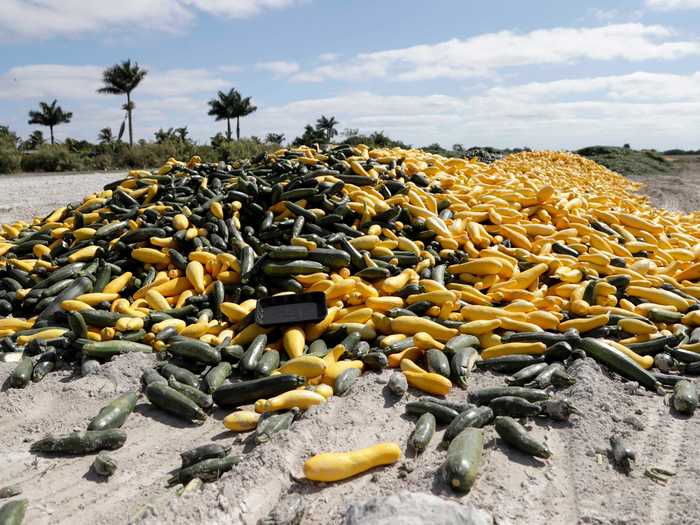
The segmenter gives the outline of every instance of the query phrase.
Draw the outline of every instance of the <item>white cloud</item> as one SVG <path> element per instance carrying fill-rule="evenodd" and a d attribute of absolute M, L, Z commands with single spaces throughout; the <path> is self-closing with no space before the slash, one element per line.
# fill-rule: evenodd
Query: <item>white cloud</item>
<path fill-rule="evenodd" d="M 664 10 L 687 10 L 700 8 L 700 0 L 646 0 L 646 6 L 653 9 Z"/>
<path fill-rule="evenodd" d="M 3 0 L 0 10 L 0 33 L 9 36 L 31 38 L 46 38 L 54 36 L 70 36 L 101 31 L 122 31 L 126 29 L 141 28 L 163 31 L 172 31 L 180 29 L 189 23 L 199 13 L 237 18 L 248 17 L 267 10 L 285 8 L 304 3 L 308 0 L 121 0 L 117 2 L 109 0 Z"/>
<path fill-rule="evenodd" d="M 224 73 L 233 74 L 239 73 L 243 71 L 244 68 L 242 66 L 234 65 L 223 65 L 217 67 L 218 70 Z"/>
<path fill-rule="evenodd" d="M 269 72 L 270 73 L 277 78 L 286 77 L 292 75 L 300 70 L 299 64 L 295 62 L 279 61 L 270 61 L 268 62 L 258 62 L 255 66 L 257 70 Z"/>
<path fill-rule="evenodd" d="M 14 67 L 0 77 L 0 99 L 18 100 L 40 98 L 77 99 L 105 97 L 96 93 L 101 84 L 103 67 L 90 65 L 76 66 L 45 64 Z M 187 69 L 153 70 L 144 65 L 149 72 L 136 91 L 137 96 L 146 96 L 163 97 L 182 96 L 202 92 L 210 92 L 227 87 L 230 83 L 216 76 L 204 69 Z"/>
<path fill-rule="evenodd" d="M 290 139 L 301 133 L 304 124 L 314 122 L 322 114 L 335 116 L 340 123 L 339 129 L 358 128 L 363 132 L 382 130 L 391 136 L 419 146 L 438 141 L 447 146 L 458 142 L 466 145 L 527 146 L 542 148 L 575 148 L 596 143 L 622 144 L 628 142 L 637 147 L 673 147 L 696 148 L 696 131 L 700 126 L 700 71 L 686 75 L 639 72 L 624 75 L 575 78 L 515 85 L 481 86 L 472 95 L 462 97 L 437 94 L 427 96 L 405 95 L 385 95 L 364 91 L 351 91 L 328 97 L 299 100 L 275 106 L 257 100 L 259 110 L 241 121 L 243 136 L 282 132 Z M 98 130 L 106 125 L 117 129 L 123 117 L 122 98 L 95 94 L 101 68 L 94 66 L 35 65 L 15 68 L 0 78 L 0 110 L 9 125 L 24 137 L 33 129 L 26 124 L 28 110 L 38 99 L 58 98 L 64 109 L 75 112 L 73 121 L 59 130 L 60 135 L 94 140 Z M 151 138 L 158 128 L 187 126 L 195 140 L 205 141 L 224 127 L 207 115 L 207 100 L 219 89 L 227 89 L 230 83 L 206 72 L 194 69 L 153 71 L 136 91 L 135 132 L 137 138 Z"/>
<path fill-rule="evenodd" d="M 335 53 L 323 53 L 318 56 L 318 57 L 320 61 L 325 62 L 336 60 L 339 58 L 339 55 Z"/>
<path fill-rule="evenodd" d="M 675 40 L 671 30 L 665 26 L 630 23 L 590 28 L 558 28 L 538 30 L 523 34 L 506 31 L 484 34 L 462 40 L 453 39 L 435 44 L 414 46 L 405 48 L 359 54 L 350 63 L 323 65 L 295 75 L 292 80 L 310 82 L 328 79 L 349 79 L 362 80 L 377 77 L 407 81 L 441 78 L 462 78 L 485 75 L 497 69 L 545 64 L 561 64 L 587 60 L 615 60 L 638 61 L 654 59 L 675 59 L 686 56 L 700 55 L 700 42 L 693 40 Z"/>

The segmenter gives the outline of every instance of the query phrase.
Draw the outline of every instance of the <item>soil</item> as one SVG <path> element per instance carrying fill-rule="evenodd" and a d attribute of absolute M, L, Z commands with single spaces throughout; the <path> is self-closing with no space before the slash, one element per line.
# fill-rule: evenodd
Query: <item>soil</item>
<path fill-rule="evenodd" d="M 139 388 L 140 370 L 153 364 L 154 356 L 130 353 L 102 366 L 95 375 L 80 377 L 67 370 L 51 373 L 42 381 L 22 390 L 8 389 L 5 381 L 15 364 L 0 363 L 0 473 L 0 487 L 19 483 L 30 502 L 26 524 L 210 523 L 258 523 L 286 494 L 300 495 L 305 505 L 304 525 L 342 523 L 348 506 L 406 491 L 432 494 L 490 512 L 498 524 L 534 523 L 635 524 L 700 523 L 700 511 L 695 494 L 700 471 L 700 418 L 685 418 L 671 411 L 665 397 L 649 393 L 608 374 L 590 359 L 577 361 L 570 370 L 577 383 L 555 395 L 568 398 L 581 413 L 565 423 L 542 419 L 528 420 L 533 436 L 547 443 L 553 454 L 549 460 L 533 459 L 508 447 L 489 426 L 480 474 L 470 493 L 459 497 L 448 488 L 441 474 L 446 452 L 438 447 L 444 428 L 440 428 L 425 453 L 337 484 L 306 482 L 301 471 L 304 460 L 317 452 L 354 449 L 383 441 L 397 441 L 404 451 L 415 420 L 403 414 L 405 403 L 423 394 L 412 390 L 400 400 L 388 392 L 386 385 L 390 372 L 364 374 L 345 397 L 333 397 L 325 404 L 308 410 L 292 427 L 269 442 L 254 447 L 250 434 L 234 434 L 220 423 L 227 412 L 217 408 L 203 426 L 188 425 L 152 407 L 143 396 L 123 427 L 129 436 L 124 447 L 108 454 L 119 464 L 116 473 L 106 481 L 89 468 L 95 457 L 41 457 L 28 453 L 29 445 L 48 432 L 61 433 L 82 429 L 104 404 L 123 392 Z M 33 214 L 45 214 L 79 194 L 94 192 L 115 175 L 0 178 L 0 220 L 30 219 Z M 165 483 L 184 449 L 211 442 L 231 445 L 242 461 L 217 482 L 205 484 L 201 491 L 178 497 Z M 640 179 L 655 204 L 683 212 L 697 209 L 700 177 L 698 159 L 673 160 L 675 173 Z M 620 433 L 638 457 L 630 476 L 618 470 L 608 458 L 609 437 Z M 504 375 L 476 372 L 470 377 L 469 390 L 504 384 Z M 664 485 L 644 474 L 653 466 L 675 472 Z M 454 388 L 449 398 L 464 400 L 468 393 Z"/>

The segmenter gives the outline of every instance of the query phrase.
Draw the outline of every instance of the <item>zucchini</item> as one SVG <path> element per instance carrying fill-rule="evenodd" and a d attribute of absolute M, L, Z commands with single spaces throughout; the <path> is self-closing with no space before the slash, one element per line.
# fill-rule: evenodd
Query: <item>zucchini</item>
<path fill-rule="evenodd" d="M 96 416 L 92 419 L 88 425 L 87 430 L 100 430 L 120 428 L 134 409 L 139 396 L 138 392 L 128 392 L 120 396 L 115 399 L 101 409 Z"/>
<path fill-rule="evenodd" d="M 444 424 L 449 424 L 459 415 L 457 411 L 449 407 L 430 401 L 413 401 L 406 404 L 406 413 L 421 415 L 428 413 L 432 414 L 437 421 Z"/>
<path fill-rule="evenodd" d="M 511 377 L 506 379 L 506 384 L 513 386 L 521 386 L 533 380 L 545 369 L 549 366 L 547 363 L 535 363 L 537 364 L 530 365 L 518 371 Z"/>
<path fill-rule="evenodd" d="M 281 374 L 262 378 L 226 384 L 217 389 L 213 394 L 214 402 L 221 407 L 236 407 L 248 404 L 253 403 L 259 399 L 267 399 L 304 385 L 305 381 L 305 377 L 288 374 Z"/>
<path fill-rule="evenodd" d="M 539 415 L 541 411 L 540 405 L 532 403 L 520 397 L 512 396 L 503 396 L 492 399 L 489 403 L 489 406 L 492 410 L 495 416 L 507 416 L 519 418 L 529 417 Z"/>
<path fill-rule="evenodd" d="M 24 520 L 25 513 L 28 506 L 28 499 L 16 499 L 8 502 L 1 506 L 0 507 L 0 524 L 5 525 L 21 525 Z"/>
<path fill-rule="evenodd" d="M 459 413 L 463 412 L 473 407 L 473 406 L 466 402 L 457 401 L 453 401 L 442 398 L 430 396 L 421 396 L 417 401 L 424 402 L 428 402 L 437 404 L 442 406 L 447 407 Z"/>
<path fill-rule="evenodd" d="M 656 391 L 661 386 L 654 376 L 639 366 L 631 358 L 605 343 L 596 339 L 590 338 L 582 338 L 581 347 L 585 352 L 596 360 L 603 363 L 611 370 L 625 378 L 636 381 L 641 385 L 648 389 Z"/>
<path fill-rule="evenodd" d="M 239 369 L 249 372 L 252 372 L 256 370 L 259 362 L 262 357 L 264 351 L 267 344 L 267 334 L 260 334 L 251 342 L 242 357 L 239 364 Z"/>
<path fill-rule="evenodd" d="M 168 345 L 168 351 L 174 355 L 209 365 L 216 366 L 221 360 L 221 356 L 219 350 L 205 342 L 195 339 L 185 339 L 181 340 L 176 340 Z"/>
<path fill-rule="evenodd" d="M 338 396 L 343 396 L 349 392 L 354 383 L 361 374 L 361 369 L 352 367 L 344 370 L 339 374 L 335 380 L 333 388 L 334 394 Z"/>
<path fill-rule="evenodd" d="M 223 445 L 216 443 L 205 444 L 185 451 L 180 454 L 181 460 L 181 469 L 186 468 L 207 459 L 220 458 L 227 456 L 231 450 L 230 446 Z"/>
<path fill-rule="evenodd" d="M 57 436 L 49 435 L 33 443 L 30 447 L 30 452 L 68 454 L 81 455 L 104 450 L 114 450 L 120 448 L 125 443 L 127 436 L 123 430 L 119 429 L 108 429 L 104 430 L 98 430 L 75 432 L 68 434 Z"/>
<path fill-rule="evenodd" d="M 334 270 L 349 266 L 351 262 L 351 256 L 345 251 L 336 249 L 324 248 L 318 248 L 309 252 L 306 258 L 308 260 L 316 262 L 326 266 Z"/>
<path fill-rule="evenodd" d="M 693 382 L 686 380 L 682 380 L 674 385 L 672 401 L 674 409 L 682 414 L 693 415 L 698 405 L 698 394 L 696 386 Z"/>
<path fill-rule="evenodd" d="M 506 386 L 500 387 L 488 387 L 480 389 L 470 393 L 469 397 L 471 401 L 478 405 L 487 405 L 494 399 L 499 397 L 510 396 L 519 397 L 531 402 L 543 401 L 549 399 L 550 395 L 544 390 L 515 386 Z"/>
<path fill-rule="evenodd" d="M 110 457 L 105 453 L 101 451 L 96 457 L 92 465 L 93 470 L 99 475 L 106 477 L 113 475 L 117 468 L 117 463 Z"/>
<path fill-rule="evenodd" d="M 551 456 L 551 452 L 546 445 L 538 442 L 530 436 L 526 429 L 512 417 L 501 416 L 496 418 L 494 423 L 495 429 L 498 434 L 506 443 L 520 451 L 530 455 L 546 459 Z"/>
<path fill-rule="evenodd" d="M 544 361 L 544 356 L 535 356 L 527 354 L 514 354 L 512 355 L 506 355 L 483 360 L 476 361 L 475 365 L 479 369 L 491 370 L 495 372 L 506 373 L 514 373 L 527 366 Z"/>
<path fill-rule="evenodd" d="M 201 408 L 208 411 L 213 407 L 213 400 L 211 395 L 206 393 L 195 387 L 182 383 L 181 383 L 171 376 L 168 380 L 168 386 L 189 398 Z"/>
<path fill-rule="evenodd" d="M 181 367 L 173 363 L 165 363 L 158 368 L 158 373 L 167 380 L 171 377 L 175 377 L 179 381 L 194 387 L 198 387 L 200 381 L 198 376 L 189 370 Z"/>
<path fill-rule="evenodd" d="M 270 440 L 274 434 L 290 428 L 291 424 L 299 412 L 299 409 L 295 408 L 284 413 L 278 414 L 271 413 L 270 415 L 260 419 L 257 425 L 256 431 L 254 439 L 257 444 L 261 444 Z"/>
<path fill-rule="evenodd" d="M 610 439 L 611 451 L 613 460 L 616 466 L 626 474 L 630 473 L 636 460 L 636 454 L 633 450 L 629 448 L 620 436 L 612 436 Z"/>
<path fill-rule="evenodd" d="M 483 431 L 478 428 L 468 427 L 461 431 L 451 442 L 447 451 L 447 458 L 445 466 L 446 477 L 451 487 L 456 491 L 463 493 L 469 492 L 477 476 L 481 462 L 483 447 Z"/>
<path fill-rule="evenodd" d="M 160 374 L 157 370 L 148 368 L 143 370 L 141 377 L 141 384 L 145 387 L 154 382 L 159 382 L 167 384 L 167 379 Z"/>
<path fill-rule="evenodd" d="M 137 352 L 150 353 L 154 351 L 151 346 L 146 344 L 123 340 L 110 340 L 112 341 L 92 342 L 82 345 L 82 353 L 87 357 L 101 359 L 109 359 L 114 356 L 132 352 Z"/>
<path fill-rule="evenodd" d="M 440 350 L 433 348 L 427 350 L 425 355 L 427 363 L 427 367 L 429 372 L 437 373 L 445 377 L 450 378 L 451 374 L 449 361 L 446 355 Z"/>
<path fill-rule="evenodd" d="M 383 352 L 379 351 L 371 351 L 365 355 L 361 358 L 365 369 L 370 370 L 380 371 L 388 366 L 388 358 Z"/>
<path fill-rule="evenodd" d="M 55 368 L 55 361 L 51 360 L 43 360 L 38 362 L 34 367 L 32 373 L 32 382 L 39 382 L 49 373 Z"/>
<path fill-rule="evenodd" d="M 304 275 L 321 272 L 328 272 L 328 267 L 318 262 L 307 260 L 293 260 L 295 261 L 281 262 L 267 262 L 262 266 L 262 270 L 265 275 L 272 277 L 289 277 L 295 275 Z"/>
<path fill-rule="evenodd" d="M 450 379 L 462 389 L 467 389 L 467 381 L 476 362 L 479 358 L 479 355 L 473 347 L 459 347 L 454 353 L 450 362 Z"/>
<path fill-rule="evenodd" d="M 401 397 L 406 393 L 408 389 L 408 385 L 407 380 L 404 374 L 397 371 L 392 374 L 387 384 L 387 388 L 395 395 Z"/>
<path fill-rule="evenodd" d="M 273 371 L 279 367 L 280 361 L 280 353 L 276 350 L 269 350 L 265 352 L 259 361 L 256 370 L 257 374 L 264 377 L 269 376 Z"/>
<path fill-rule="evenodd" d="M 9 377 L 9 383 L 12 388 L 25 388 L 30 382 L 32 377 L 33 367 L 33 362 L 31 358 L 23 357 L 15 367 Z"/>
<path fill-rule="evenodd" d="M 433 437 L 435 432 L 436 422 L 435 416 L 429 412 L 425 412 L 417 421 L 414 430 L 409 438 L 408 445 L 415 453 L 420 454 L 425 450 Z"/>
<path fill-rule="evenodd" d="M 240 456 L 234 455 L 229 455 L 223 457 L 206 459 L 194 464 L 179 470 L 169 479 L 168 484 L 172 486 L 178 483 L 188 484 L 193 479 L 198 478 L 205 482 L 210 482 L 219 479 L 223 473 L 227 472 L 240 462 Z"/>
<path fill-rule="evenodd" d="M 460 433 L 466 428 L 471 427 L 480 428 L 486 425 L 492 421 L 494 416 L 493 412 L 489 406 L 481 406 L 479 407 L 473 407 L 460 413 L 447 427 L 443 435 L 443 443 L 449 443 Z"/>
<path fill-rule="evenodd" d="M 191 422 L 195 422 L 201 424 L 206 420 L 207 416 L 197 404 L 188 397 L 172 388 L 167 384 L 159 382 L 153 382 L 146 387 L 145 393 L 150 402 L 155 406 L 175 416 Z"/>

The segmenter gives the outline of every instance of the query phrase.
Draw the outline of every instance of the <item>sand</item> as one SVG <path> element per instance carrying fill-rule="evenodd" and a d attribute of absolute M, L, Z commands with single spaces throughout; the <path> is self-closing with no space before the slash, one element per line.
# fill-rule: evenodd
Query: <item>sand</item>
<path fill-rule="evenodd" d="M 548 443 L 553 457 L 542 462 L 513 450 L 497 437 L 492 427 L 486 429 L 486 446 L 478 479 L 468 495 L 458 497 L 446 485 L 441 475 L 445 454 L 439 447 L 442 426 L 424 454 L 334 485 L 304 481 L 301 469 L 305 458 L 322 451 L 354 449 L 382 441 L 397 441 L 404 450 L 415 420 L 404 414 L 405 403 L 422 395 L 413 390 L 398 400 L 385 389 L 390 372 L 363 374 L 348 395 L 307 411 L 289 430 L 281 433 L 271 442 L 253 447 L 250 434 L 233 434 L 220 423 L 227 412 L 217 409 L 203 426 L 188 425 L 152 407 L 143 396 L 124 426 L 129 436 L 124 448 L 109 453 L 119 464 L 117 472 L 106 482 L 89 469 L 94 457 L 50 457 L 30 455 L 28 446 L 48 432 L 62 433 L 82 429 L 101 406 L 123 392 L 139 388 L 140 371 L 154 362 L 153 356 L 136 354 L 119 357 L 101 367 L 96 376 L 78 377 L 68 370 L 51 373 L 41 382 L 22 390 L 6 389 L 6 379 L 14 365 L 0 362 L 0 471 L 0 487 L 17 482 L 30 502 L 26 524 L 210 523 L 257 523 L 285 496 L 301 497 L 306 511 L 302 524 L 342 523 L 349 506 L 407 491 L 434 495 L 490 512 L 498 524 L 535 523 L 637 524 L 700 523 L 700 510 L 695 497 L 700 468 L 700 418 L 683 418 L 669 410 L 666 397 L 648 393 L 609 375 L 590 359 L 578 361 L 568 371 L 578 379 L 575 385 L 556 394 L 568 398 L 583 414 L 563 423 L 540 418 L 527 422 L 535 437 Z M 29 219 L 32 213 L 44 214 L 78 194 L 94 192 L 115 175 L 82 175 L 0 178 L 0 220 Z M 242 461 L 218 482 L 206 484 L 200 492 L 179 497 L 164 485 L 170 471 L 179 465 L 179 452 L 211 441 L 231 445 Z M 696 209 L 697 182 L 697 171 L 673 181 L 672 197 L 663 200 L 668 184 L 652 184 L 649 191 L 653 199 L 680 209 Z M 608 441 L 612 434 L 620 432 L 637 452 L 637 463 L 629 477 L 616 469 L 607 457 Z M 473 373 L 468 390 L 504 383 L 502 374 Z M 643 474 L 651 466 L 676 472 L 663 486 Z M 464 399 L 467 393 L 453 388 L 451 399 Z"/>

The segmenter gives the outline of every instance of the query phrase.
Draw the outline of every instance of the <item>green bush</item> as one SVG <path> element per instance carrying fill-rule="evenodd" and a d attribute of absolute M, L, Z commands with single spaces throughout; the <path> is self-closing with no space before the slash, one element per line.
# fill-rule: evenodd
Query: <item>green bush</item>
<path fill-rule="evenodd" d="M 84 169 L 90 165 L 77 154 L 73 153 L 64 145 L 46 145 L 41 147 L 36 152 L 27 152 L 22 157 L 21 166 L 23 171 L 30 172 L 49 172 L 72 171 Z"/>
<path fill-rule="evenodd" d="M 7 174 L 19 171 L 21 166 L 21 153 L 16 150 L 18 149 L 7 147 L 0 147 L 0 174 Z"/>
<path fill-rule="evenodd" d="M 243 139 L 239 141 L 224 142 L 218 147 L 216 151 L 218 158 L 211 160 L 221 160 L 229 162 L 245 158 L 253 157 L 261 153 L 272 151 L 277 148 L 271 145 L 267 145 L 248 139 Z"/>
<path fill-rule="evenodd" d="M 92 160 L 92 164 L 96 170 L 108 170 L 112 169 L 114 165 L 113 162 L 113 158 L 111 154 L 101 153 L 95 156 Z"/>

